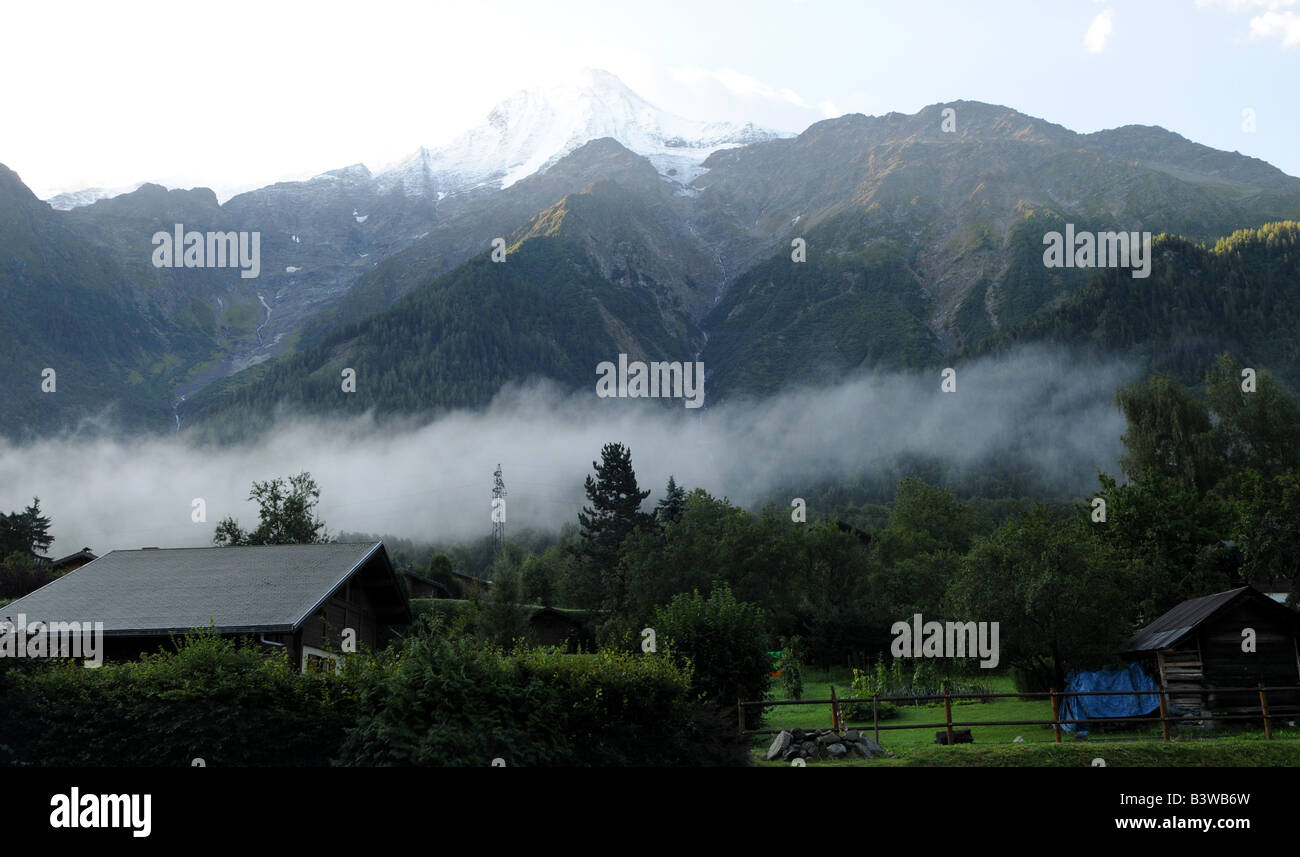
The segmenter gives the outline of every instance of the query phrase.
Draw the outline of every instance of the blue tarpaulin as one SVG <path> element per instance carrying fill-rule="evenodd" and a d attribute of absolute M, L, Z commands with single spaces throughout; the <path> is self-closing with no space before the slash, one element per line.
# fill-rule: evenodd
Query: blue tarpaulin
<path fill-rule="evenodd" d="M 1075 672 L 1067 676 L 1066 693 L 1085 691 L 1151 691 L 1151 693 L 1136 693 L 1132 695 L 1077 696 L 1065 696 L 1060 707 L 1060 720 L 1083 720 L 1147 715 L 1159 710 L 1158 689 L 1154 680 L 1137 664 L 1133 663 L 1126 669 L 1111 669 L 1092 672 Z M 1064 731 L 1088 734 L 1085 724 L 1061 724 Z"/>

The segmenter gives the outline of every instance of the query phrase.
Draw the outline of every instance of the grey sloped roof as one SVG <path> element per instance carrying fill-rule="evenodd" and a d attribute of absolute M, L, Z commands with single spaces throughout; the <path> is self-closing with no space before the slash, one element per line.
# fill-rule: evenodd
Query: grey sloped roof
<path fill-rule="evenodd" d="M 1123 653 L 1161 650 L 1176 643 L 1199 625 L 1239 598 L 1262 595 L 1250 585 L 1185 601 L 1173 608 L 1134 635 L 1125 646 Z M 1281 607 L 1289 613 L 1295 613 L 1288 608 Z M 1270 600 L 1270 604 L 1280 606 Z"/>
<path fill-rule="evenodd" d="M 1 608 L 0 619 L 26 616 L 26 621 L 103 622 L 105 635 L 166 634 L 214 624 L 217 630 L 229 633 L 292 631 L 347 578 L 370 562 L 379 562 L 391 578 L 392 570 L 381 542 L 299 545 L 168 549 L 113 551 Z"/>

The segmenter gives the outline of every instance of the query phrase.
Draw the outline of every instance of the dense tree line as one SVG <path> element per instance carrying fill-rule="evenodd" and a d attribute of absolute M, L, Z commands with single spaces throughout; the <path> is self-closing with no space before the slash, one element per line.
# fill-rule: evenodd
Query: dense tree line
<path fill-rule="evenodd" d="M 435 551 L 410 543 L 393 546 L 396 563 L 417 568 L 463 597 L 455 571 L 495 581 L 476 609 L 483 643 L 506 647 L 522 635 L 530 604 L 589 610 L 603 647 L 636 650 L 642 630 L 675 614 L 685 629 L 692 610 L 708 604 L 719 624 L 732 599 L 754 633 L 745 650 L 775 649 L 781 641 L 799 639 L 804 659 L 817 664 L 862 664 L 890 651 L 891 625 L 919 613 L 931 620 L 1000 622 L 1003 665 L 1013 669 L 1026 687 L 1059 686 L 1068 670 L 1106 665 L 1132 632 L 1183 600 L 1249 584 L 1296 599 L 1300 572 L 1300 405 L 1268 369 L 1244 366 L 1230 353 L 1213 361 L 1195 389 L 1168 374 L 1156 373 L 1117 392 L 1116 403 L 1127 421 L 1119 474 L 1099 473 L 1096 491 L 1066 502 L 968 497 L 918 475 L 900 478 L 888 503 L 852 503 L 853 491 L 824 493 L 837 504 L 809 504 L 806 522 L 782 504 L 749 510 L 672 477 L 659 499 L 638 482 L 631 450 L 619 443 L 605 444 L 585 483 L 588 502 L 559 534 L 526 533 L 498 553 L 490 540 Z M 312 513 L 319 490 L 308 474 L 253 485 L 262 520 L 251 533 L 229 520 L 218 526 L 217 543 L 293 543 L 323 539 L 323 525 Z M 0 542 L 8 568 L 30 568 L 50 542 L 49 522 L 35 501 L 23 511 L 0 516 Z"/>
<path fill-rule="evenodd" d="M 1293 383 L 1300 378 L 1300 339 L 1295 336 L 1296 321 L 1300 316 L 1300 294 L 1294 286 L 1300 277 L 1300 223 L 1288 221 L 1236 232 L 1210 246 L 1171 235 L 1154 236 L 1152 276 L 1134 280 L 1128 269 L 1112 268 L 1096 272 L 1079 289 L 1058 305 L 1022 322 L 1006 324 L 986 345 L 995 349 L 1022 342 L 1045 340 L 1090 346 L 1109 354 L 1128 354 L 1141 358 L 1150 371 L 1167 373 L 1186 384 L 1200 385 L 1206 365 L 1224 350 L 1234 353 L 1248 366 L 1268 366 Z M 1038 272 L 1059 270 L 1044 269 L 1040 259 Z"/>
<path fill-rule="evenodd" d="M 586 485 L 590 503 L 579 516 L 580 526 L 558 543 L 520 557 L 522 598 L 600 611 L 602 643 L 633 646 L 637 630 L 652 624 L 658 610 L 683 594 L 725 592 L 761 611 L 769 645 L 801 637 L 807 660 L 823 664 L 864 662 L 889 651 L 891 625 L 919 613 L 937 620 L 1000 622 L 1003 664 L 1013 669 L 1025 687 L 1061 686 L 1067 670 L 1107 665 L 1131 633 L 1180 601 L 1249 583 L 1273 591 L 1295 592 L 1300 570 L 1300 406 L 1266 369 L 1254 374 L 1252 387 L 1236 359 L 1226 353 L 1207 371 L 1201 393 L 1159 373 L 1119 391 L 1116 400 L 1128 423 L 1120 475 L 1099 474 L 1097 492 L 1070 502 L 996 501 L 966 497 L 913 476 L 899 480 L 891 503 L 811 511 L 807 523 L 795 521 L 786 507 L 746 510 L 701 489 L 686 491 L 674 479 L 652 513 L 642 508 L 648 492 L 637 483 L 628 448 L 607 444 Z M 1098 516 L 1096 498 L 1105 501 L 1104 520 Z M 871 532 L 866 546 L 854 528 Z"/>

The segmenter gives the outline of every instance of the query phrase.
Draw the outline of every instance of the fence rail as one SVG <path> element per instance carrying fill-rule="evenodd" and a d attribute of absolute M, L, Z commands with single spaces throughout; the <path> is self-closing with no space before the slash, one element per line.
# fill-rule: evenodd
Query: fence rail
<path fill-rule="evenodd" d="M 1174 689 L 1175 696 L 1205 695 L 1258 694 L 1258 713 L 1207 713 L 1177 716 L 1169 712 L 1169 689 L 1118 691 L 1099 691 L 996 693 L 971 692 L 931 695 L 848 698 L 837 697 L 833 685 L 829 699 L 745 701 L 737 698 L 737 711 L 739 735 L 778 734 L 782 729 L 746 729 L 746 708 L 764 708 L 795 705 L 831 705 L 831 728 L 840 731 L 848 729 L 873 730 L 878 744 L 880 731 L 945 728 L 947 744 L 954 744 L 954 728 L 985 726 L 1052 726 L 1056 743 L 1061 743 L 1062 725 L 1161 723 L 1163 741 L 1170 741 L 1170 725 L 1189 722 L 1239 720 L 1262 720 L 1266 739 L 1272 740 L 1272 720 L 1282 715 L 1300 712 L 1300 705 L 1269 708 L 1268 693 L 1300 693 L 1300 686 L 1266 686 L 1262 684 L 1255 687 L 1186 690 Z M 983 701 L 1006 698 L 1049 698 L 1052 706 L 1052 720 L 953 721 L 951 705 L 953 700 L 972 699 Z M 1095 717 L 1083 719 L 1061 719 L 1060 706 L 1064 699 L 1094 696 L 1155 696 L 1158 702 L 1160 714 L 1128 717 Z M 945 716 L 942 722 L 881 725 L 879 719 L 879 703 L 914 703 L 943 700 Z M 872 706 L 872 722 L 868 724 L 849 724 L 842 707 L 847 704 Z"/>

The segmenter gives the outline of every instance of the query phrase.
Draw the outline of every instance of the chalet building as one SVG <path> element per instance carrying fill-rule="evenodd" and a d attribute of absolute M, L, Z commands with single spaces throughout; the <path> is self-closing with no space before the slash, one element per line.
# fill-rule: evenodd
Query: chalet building
<path fill-rule="evenodd" d="M 93 553 L 89 547 L 84 547 L 80 551 L 51 561 L 50 570 L 54 575 L 59 576 L 75 570 L 97 559 L 97 555 Z"/>
<path fill-rule="evenodd" d="M 1167 693 L 1172 714 L 1209 716 L 1211 712 L 1242 713 L 1260 710 L 1258 694 L 1223 692 L 1226 688 L 1300 687 L 1300 614 L 1250 586 L 1182 602 L 1133 636 L 1122 654 L 1140 663 Z M 1300 691 L 1268 693 L 1270 711 L 1300 711 Z M 1253 631 L 1253 651 L 1246 651 L 1250 637 L 1246 629 Z"/>
<path fill-rule="evenodd" d="M 303 669 L 339 659 L 346 629 L 351 629 L 358 649 L 378 647 L 387 640 L 388 627 L 412 622 L 410 607 L 382 542 L 111 551 L 0 609 L 0 618 L 16 623 L 21 613 L 27 622 L 103 622 L 105 658 L 120 660 L 171 647 L 173 636 L 208 627 L 222 636 L 253 639 L 258 645 L 287 651 L 293 663 Z"/>
<path fill-rule="evenodd" d="M 491 585 L 492 581 L 459 572 L 452 571 L 452 575 L 459 584 L 462 591 L 462 597 L 471 597 L 476 594 L 481 595 L 486 594 Z"/>
<path fill-rule="evenodd" d="M 404 573 L 408 595 L 412 599 L 450 598 L 450 592 L 445 585 L 437 581 L 423 576 L 408 568 Z"/>
<path fill-rule="evenodd" d="M 550 607 L 543 607 L 532 614 L 528 620 L 529 638 L 535 645 L 550 646 L 565 646 L 569 652 L 576 652 L 580 646 L 589 652 L 595 648 L 594 637 L 580 620 L 570 612 L 566 612 Z"/>

